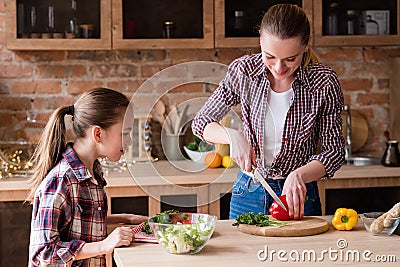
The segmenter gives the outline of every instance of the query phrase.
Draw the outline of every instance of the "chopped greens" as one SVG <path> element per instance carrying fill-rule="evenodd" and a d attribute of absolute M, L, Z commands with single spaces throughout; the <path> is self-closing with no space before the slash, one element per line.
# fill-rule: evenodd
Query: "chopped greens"
<path fill-rule="evenodd" d="M 185 224 L 173 224 L 164 228 L 159 228 L 156 234 L 158 235 L 159 239 L 159 243 L 168 249 L 170 253 L 195 253 L 202 248 L 209 238 L 212 233 L 214 229 L 213 225 L 206 224 L 200 219 L 197 223 L 184 225 Z"/>
<path fill-rule="evenodd" d="M 286 222 L 277 221 L 273 220 L 270 220 L 268 215 L 266 215 L 260 212 L 256 215 L 252 212 L 247 212 L 249 213 L 244 213 L 239 215 L 236 219 L 236 221 L 231 225 L 236 226 L 242 224 L 254 225 L 262 227 L 263 226 L 280 226 L 286 224 Z"/>
<path fill-rule="evenodd" d="M 179 213 L 179 211 L 177 210 L 167 210 L 160 213 L 158 213 L 156 218 L 154 218 L 154 222 L 161 223 L 167 222 L 168 224 L 169 219 L 168 215 L 167 217 L 163 216 L 164 215 L 174 213 Z M 149 223 L 146 221 L 143 228 L 142 227 L 142 232 L 146 233 L 147 234 L 152 234 L 152 232 L 150 228 Z M 166 220 L 168 221 L 165 221 Z"/>

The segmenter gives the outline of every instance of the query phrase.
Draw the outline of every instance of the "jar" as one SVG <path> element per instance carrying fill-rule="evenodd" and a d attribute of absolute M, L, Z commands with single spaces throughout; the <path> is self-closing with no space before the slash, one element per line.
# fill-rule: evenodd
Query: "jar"
<path fill-rule="evenodd" d="M 338 3 L 334 2 L 329 5 L 329 7 L 327 19 L 326 34 L 329 35 L 337 35 L 338 33 L 338 20 L 337 11 Z"/>
<path fill-rule="evenodd" d="M 81 24 L 80 26 L 80 30 L 81 34 L 80 34 L 82 38 L 93 38 L 94 36 L 94 25 L 92 24 Z"/>
<path fill-rule="evenodd" d="M 241 10 L 236 10 L 234 13 L 234 29 L 237 30 L 243 30 L 244 26 L 244 12 Z"/>
<path fill-rule="evenodd" d="M 164 38 L 170 39 L 168 38 L 174 38 L 174 33 L 175 27 L 174 22 L 170 21 L 165 21 L 164 24 L 164 36 L 163 34 Z"/>
<path fill-rule="evenodd" d="M 347 10 L 346 14 L 347 26 L 347 32 L 346 30 L 347 35 L 355 35 L 356 33 L 357 18 L 357 14 L 356 14 L 355 10 Z"/>

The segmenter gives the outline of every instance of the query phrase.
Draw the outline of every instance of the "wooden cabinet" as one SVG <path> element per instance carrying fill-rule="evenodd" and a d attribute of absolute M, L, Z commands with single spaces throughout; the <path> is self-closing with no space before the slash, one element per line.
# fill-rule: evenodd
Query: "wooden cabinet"
<path fill-rule="evenodd" d="M 85 1 L 67 0 L 52 1 L 46 0 L 6 0 L 7 24 L 7 48 L 11 50 L 104 50 L 111 49 L 111 2 L 108 0 L 89 0 Z M 76 36 L 68 35 L 69 21 L 73 15 L 68 12 L 72 5 L 72 1 L 76 3 L 77 9 L 76 26 L 78 30 Z M 82 34 L 86 36 L 91 38 L 84 38 Z"/>
<path fill-rule="evenodd" d="M 356 46 L 379 45 L 398 45 L 400 40 L 399 30 L 400 22 L 398 18 L 400 13 L 399 4 L 399 0 L 384 0 L 380 1 L 368 0 L 323 0 L 321 1 L 313 1 L 314 41 L 314 46 Z M 329 25 L 333 25 L 334 30 L 329 31 Z M 375 13 L 377 14 L 375 18 L 370 16 Z M 380 26 L 379 35 L 376 32 Z M 383 22 L 387 20 L 387 27 Z"/>
<path fill-rule="evenodd" d="M 302 7 L 308 16 L 312 28 L 312 0 L 305 0 L 287 1 L 283 0 L 265 1 L 252 1 L 252 5 L 248 5 L 246 2 L 238 0 L 215 0 L 215 47 L 218 48 L 243 47 L 259 47 L 259 38 L 258 29 L 265 11 L 274 4 L 283 3 L 291 3 Z"/>
<path fill-rule="evenodd" d="M 400 13 L 399 0 L 383 0 L 378 2 L 373 0 L 324 0 L 320 1 L 306 0 L 289 1 L 285 0 L 275 0 L 266 2 L 261 0 L 254 0 L 251 6 L 240 0 L 166 0 L 131 1 L 125 0 L 90 0 L 86 1 L 68 0 L 5 0 L 7 11 L 7 48 L 13 50 L 106 50 L 113 49 L 117 50 L 138 49 L 196 49 L 221 48 L 259 47 L 258 27 L 265 11 L 271 6 L 278 3 L 293 3 L 301 6 L 309 17 L 313 34 L 314 46 L 344 46 L 393 45 L 398 44 L 400 40 L 399 32 L 400 22 L 398 18 Z M 386 35 L 367 34 L 364 30 L 349 34 L 346 31 L 348 20 L 347 15 L 356 14 L 358 23 L 367 23 L 367 11 L 384 11 L 389 13 L 389 29 Z M 78 25 L 88 27 L 94 24 L 94 37 L 88 39 L 80 37 L 73 39 L 66 38 L 69 10 L 72 2 L 77 2 L 80 14 Z M 37 8 L 37 18 L 42 20 L 41 24 L 43 37 L 48 37 L 48 8 L 53 5 L 55 9 L 54 17 L 56 33 L 53 38 L 31 38 L 32 6 Z M 335 35 L 329 35 L 326 29 L 331 4 L 336 2 L 338 31 Z M 164 32 L 164 26 L 169 27 L 172 31 L 170 38 Z"/>
<path fill-rule="evenodd" d="M 213 0 L 194 0 L 190 1 L 184 0 L 157 0 L 139 1 L 117 0 L 113 2 L 112 12 L 113 22 L 112 32 L 113 40 L 112 49 L 182 49 L 186 48 L 190 49 L 209 48 L 214 48 L 214 20 Z M 164 27 L 169 27 L 171 32 L 167 34 L 164 33 Z M 174 24 L 165 25 L 171 22 Z"/>

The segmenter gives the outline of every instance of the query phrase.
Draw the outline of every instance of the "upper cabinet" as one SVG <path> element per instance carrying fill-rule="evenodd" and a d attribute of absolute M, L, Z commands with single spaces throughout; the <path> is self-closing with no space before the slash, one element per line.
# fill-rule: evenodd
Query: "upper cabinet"
<path fill-rule="evenodd" d="M 13 50 L 82 50 L 135 49 L 182 49 L 259 47 L 259 39 L 258 28 L 264 13 L 270 6 L 280 3 L 291 3 L 302 7 L 310 20 L 314 46 L 343 46 L 396 45 L 400 43 L 399 28 L 400 0 L 305 0 L 253 0 L 250 5 L 242 0 L 154 0 L 140 1 L 118 0 L 5 0 L 7 11 L 7 48 Z"/>
<path fill-rule="evenodd" d="M 215 47 L 219 48 L 238 47 L 259 47 L 259 35 L 258 30 L 263 16 L 267 9 L 273 5 L 281 3 L 288 3 L 295 4 L 303 8 L 312 23 L 312 0 L 296 0 L 292 1 L 278 0 L 269 1 L 257 0 L 253 0 L 251 5 L 244 1 L 240 0 L 215 0 Z"/>
<path fill-rule="evenodd" d="M 399 31 L 399 0 L 382 0 L 378 1 L 374 0 L 324 0 L 320 1 L 313 1 L 314 5 L 314 18 L 314 46 L 355 46 L 378 45 L 390 45 L 394 44 L 398 45 L 400 40 Z"/>
<path fill-rule="evenodd" d="M 214 0 L 150 0 L 144 1 L 114 0 L 112 5 L 113 23 L 112 33 L 113 39 L 112 49 L 164 49 L 193 48 L 214 48 Z"/>
<path fill-rule="evenodd" d="M 109 0 L 87 0 L 83 1 L 71 0 L 6 0 L 7 20 L 7 49 L 18 50 L 96 50 L 111 49 L 111 4 Z"/>

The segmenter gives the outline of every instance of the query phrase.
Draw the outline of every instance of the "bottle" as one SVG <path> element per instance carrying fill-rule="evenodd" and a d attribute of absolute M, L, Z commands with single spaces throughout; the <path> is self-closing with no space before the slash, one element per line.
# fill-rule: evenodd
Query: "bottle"
<path fill-rule="evenodd" d="M 170 39 L 168 38 L 174 38 L 174 34 L 175 26 L 173 21 L 165 21 L 164 24 L 164 35 L 163 33 L 164 38 Z"/>
<path fill-rule="evenodd" d="M 240 32 L 243 31 L 244 27 L 244 12 L 241 10 L 236 10 L 234 13 L 234 28 L 236 32 Z"/>
<path fill-rule="evenodd" d="M 346 34 L 349 35 L 355 35 L 356 33 L 357 18 L 355 10 L 347 10 L 346 15 L 347 23 L 347 30 Z"/>
<path fill-rule="evenodd" d="M 47 33 L 48 33 L 50 38 L 52 37 L 52 35 L 55 31 L 55 25 L 54 6 L 50 6 L 52 5 L 48 6 L 48 16 Z M 43 39 L 43 34 L 42 37 Z"/>
<path fill-rule="evenodd" d="M 25 30 L 25 15 L 24 4 L 22 3 L 18 3 L 17 14 L 17 34 L 18 38 L 24 38 Z"/>
<path fill-rule="evenodd" d="M 337 11 L 338 3 L 334 2 L 329 5 L 329 7 L 327 19 L 327 23 L 326 34 L 329 35 L 337 35 L 338 33 L 338 20 Z"/>
<path fill-rule="evenodd" d="M 68 16 L 66 28 L 66 37 L 68 34 L 69 38 L 73 38 L 79 36 L 79 28 L 77 20 L 77 4 L 76 0 L 71 0 L 69 13 Z"/>
<path fill-rule="evenodd" d="M 30 11 L 30 37 L 33 38 L 39 38 L 40 36 L 40 31 L 38 26 L 37 15 L 37 11 L 36 6 L 31 6 Z"/>
<path fill-rule="evenodd" d="M 377 22 L 378 21 L 373 20 L 371 16 L 372 15 L 367 15 L 366 18 L 366 34 L 369 35 L 375 35 L 379 34 L 379 26 Z"/>

